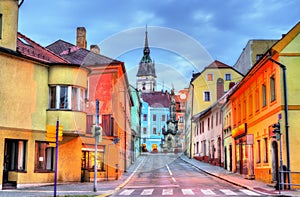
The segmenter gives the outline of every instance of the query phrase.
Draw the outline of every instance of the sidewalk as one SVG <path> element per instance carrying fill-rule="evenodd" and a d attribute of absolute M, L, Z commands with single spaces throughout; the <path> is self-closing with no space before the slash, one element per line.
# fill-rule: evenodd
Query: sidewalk
<path fill-rule="evenodd" d="M 281 191 L 281 194 L 280 194 L 273 188 L 269 186 L 265 183 L 257 180 L 253 180 L 245 179 L 242 175 L 228 171 L 221 167 L 212 165 L 204 162 L 199 161 L 195 159 L 191 159 L 184 155 L 183 154 L 180 158 L 184 161 L 194 166 L 200 170 L 206 173 L 231 183 L 242 187 L 256 192 L 265 195 L 270 195 L 291 196 L 300 196 L 300 191 L 295 191 L 287 190 Z"/>
<path fill-rule="evenodd" d="M 130 179 L 133 175 L 135 171 L 142 162 L 145 156 L 139 156 L 137 159 L 118 180 L 108 181 L 101 181 L 97 182 L 97 192 L 93 191 L 94 186 L 94 182 L 83 182 L 85 183 L 77 182 L 66 182 L 57 184 L 57 196 L 76 196 L 80 195 L 93 196 L 103 197 L 112 195 L 115 192 L 122 188 Z M 0 197 L 4 196 L 9 197 L 40 196 L 38 197 L 45 196 L 53 196 L 54 190 L 54 186 L 51 182 L 51 184 L 43 185 L 38 184 L 36 185 L 32 185 L 28 187 L 8 190 L 0 190 Z"/>

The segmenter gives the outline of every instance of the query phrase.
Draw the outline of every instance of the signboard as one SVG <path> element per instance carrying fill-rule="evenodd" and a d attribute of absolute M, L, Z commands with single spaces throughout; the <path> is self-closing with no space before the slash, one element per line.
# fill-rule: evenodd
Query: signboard
<path fill-rule="evenodd" d="M 234 129 L 232 131 L 232 136 L 233 138 L 238 137 L 242 135 L 247 133 L 247 123 L 243 123 L 245 124 L 240 125 Z"/>
<path fill-rule="evenodd" d="M 51 142 L 56 142 L 56 126 L 54 125 L 47 125 L 46 128 L 46 141 Z M 63 126 L 61 125 L 59 125 L 58 132 L 58 141 L 62 141 L 63 131 Z"/>

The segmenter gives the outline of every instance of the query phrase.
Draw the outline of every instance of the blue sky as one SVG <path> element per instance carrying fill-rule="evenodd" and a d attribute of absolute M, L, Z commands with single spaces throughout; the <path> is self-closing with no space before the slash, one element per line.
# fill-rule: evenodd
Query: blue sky
<path fill-rule="evenodd" d="M 100 0 L 51 0 L 47 1 L 33 0 L 25 0 L 19 11 L 19 31 L 43 46 L 47 46 L 59 39 L 75 44 L 76 28 L 83 26 L 87 29 L 87 45 L 98 44 L 101 49 L 101 54 L 120 60 L 125 62 L 131 84 L 135 86 L 135 77 L 138 65 L 142 55 L 142 49 L 144 44 L 145 26 L 148 25 L 149 44 L 151 49 L 151 58 L 155 61 L 159 88 L 166 87 L 174 85 L 177 90 L 188 86 L 192 73 L 200 71 L 212 61 L 216 59 L 231 66 L 235 63 L 249 39 L 280 39 L 282 34 L 286 33 L 300 20 L 300 0 L 229 0 L 225 1 L 217 0 L 204 1 L 200 0 L 164 0 L 160 1 L 148 0 L 129 0 L 123 1 L 112 0 L 108 1 Z"/>

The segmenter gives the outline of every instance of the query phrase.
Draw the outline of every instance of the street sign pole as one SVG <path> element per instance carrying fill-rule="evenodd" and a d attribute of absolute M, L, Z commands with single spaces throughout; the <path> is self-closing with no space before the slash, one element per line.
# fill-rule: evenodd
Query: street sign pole
<path fill-rule="evenodd" d="M 97 149 L 98 143 L 97 145 L 98 141 L 98 134 L 97 136 L 95 132 L 95 145 L 94 160 L 94 192 L 97 192 Z M 99 100 L 96 100 L 96 126 L 98 126 L 99 122 Z"/>
<path fill-rule="evenodd" d="M 56 147 L 55 166 L 54 182 L 54 197 L 56 197 L 57 189 L 57 181 L 58 165 L 58 138 L 59 122 L 59 117 L 57 118 L 56 127 Z"/>

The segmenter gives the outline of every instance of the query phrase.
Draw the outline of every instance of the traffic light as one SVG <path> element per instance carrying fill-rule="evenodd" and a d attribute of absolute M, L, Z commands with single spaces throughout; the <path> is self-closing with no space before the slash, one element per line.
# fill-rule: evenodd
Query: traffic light
<path fill-rule="evenodd" d="M 280 130 L 280 122 L 273 124 L 272 127 L 273 128 L 272 132 L 276 135 L 276 139 L 279 140 L 280 140 L 281 131 Z"/>
<path fill-rule="evenodd" d="M 101 126 L 93 125 L 92 128 L 92 135 L 93 137 L 97 137 L 99 143 L 100 142 L 102 141 L 102 130 Z"/>

